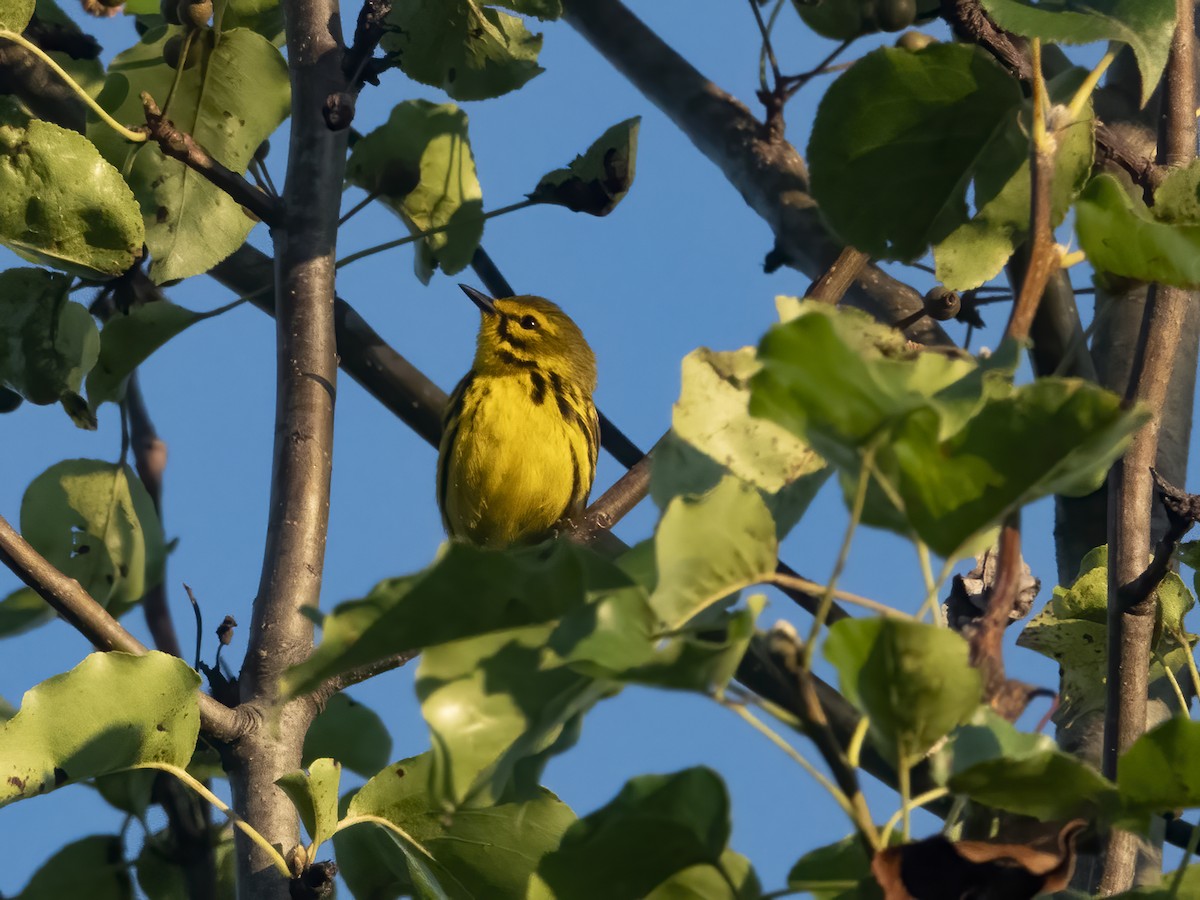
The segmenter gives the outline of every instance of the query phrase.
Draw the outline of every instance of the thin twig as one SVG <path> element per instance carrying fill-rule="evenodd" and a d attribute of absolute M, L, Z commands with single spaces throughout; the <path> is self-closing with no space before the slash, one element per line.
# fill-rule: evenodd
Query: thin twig
<path fill-rule="evenodd" d="M 806 293 L 806 298 L 834 305 L 838 304 L 870 260 L 869 256 L 854 248 L 847 246 L 840 253 L 837 258 L 822 275 L 813 282 Z"/>
<path fill-rule="evenodd" d="M 166 118 L 148 92 L 142 92 L 141 97 L 145 113 L 148 137 L 156 142 L 163 154 L 184 164 L 224 192 L 259 219 L 274 228 L 282 222 L 282 207 L 280 202 L 249 182 L 242 176 L 217 161 L 187 133 L 179 129 Z"/>

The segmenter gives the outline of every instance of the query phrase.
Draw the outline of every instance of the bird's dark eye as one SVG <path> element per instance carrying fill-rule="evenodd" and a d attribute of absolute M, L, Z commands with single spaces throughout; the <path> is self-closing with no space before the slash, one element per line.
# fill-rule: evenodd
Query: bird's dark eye
<path fill-rule="evenodd" d="M 540 324 L 536 317 L 532 315 L 526 315 L 521 318 L 520 323 L 519 323 L 523 329 L 530 330 L 535 330 L 539 328 Z"/>

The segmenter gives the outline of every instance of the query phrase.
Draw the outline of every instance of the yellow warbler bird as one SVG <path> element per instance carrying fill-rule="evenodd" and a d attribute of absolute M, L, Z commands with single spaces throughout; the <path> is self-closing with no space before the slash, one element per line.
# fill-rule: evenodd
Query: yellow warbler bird
<path fill-rule="evenodd" d="M 576 517 L 584 508 L 595 474 L 599 435 L 598 418 L 592 399 L 596 383 L 596 360 L 580 329 L 556 304 L 534 295 L 494 299 L 471 287 L 459 285 L 482 312 L 473 366 L 455 389 L 447 405 L 438 463 L 437 498 L 448 535 L 488 548 L 535 542 L 549 536 L 559 520 Z"/>

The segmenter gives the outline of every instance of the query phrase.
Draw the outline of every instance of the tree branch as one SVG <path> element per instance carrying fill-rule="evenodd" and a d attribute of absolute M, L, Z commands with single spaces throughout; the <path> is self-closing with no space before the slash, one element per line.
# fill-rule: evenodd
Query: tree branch
<path fill-rule="evenodd" d="M 273 231 L 276 272 L 277 397 L 270 508 L 260 585 L 254 602 L 245 661 L 238 682 L 243 703 L 270 707 L 273 727 L 255 731 L 232 748 L 235 761 L 229 776 L 236 811 L 286 854 L 301 843 L 296 814 L 289 800 L 273 783 L 284 774 L 300 766 L 303 740 L 317 708 L 309 697 L 274 707 L 280 675 L 312 653 L 313 623 L 301 610 L 319 604 L 328 521 L 337 367 L 334 288 L 337 227 L 349 132 L 327 128 L 323 114 L 326 99 L 346 89 L 341 66 L 344 49 L 337 0 L 284 0 L 292 121 L 281 222 Z M 267 854 L 238 834 L 238 895 L 244 898 L 288 898 L 288 884 L 280 879 Z"/>
<path fill-rule="evenodd" d="M 24 583 L 40 595 L 58 614 L 102 651 L 117 651 L 140 655 L 150 651 L 134 637 L 73 579 L 62 573 L 31 546 L 11 525 L 6 519 L 0 516 L 0 560 Z M 234 741 L 255 725 L 253 718 L 247 711 L 230 709 L 202 691 L 198 692 L 201 726 L 206 733 L 219 740 Z"/>
<path fill-rule="evenodd" d="M 1117 599 L 1123 587 L 1142 574 L 1149 549 L 1152 490 L 1150 472 L 1156 456 L 1161 413 L 1192 294 L 1182 289 L 1153 285 L 1141 328 L 1127 400 L 1146 404 L 1156 416 L 1138 432 L 1124 456 L 1112 469 L 1109 482 L 1109 597 Z M 1108 670 L 1102 770 L 1107 777 L 1115 778 L 1118 757 L 1147 729 L 1148 673 L 1156 610 L 1152 592 L 1127 605 L 1111 601 L 1108 608 Z M 1159 163 L 1173 168 L 1194 160 L 1196 142 L 1194 44 L 1194 3 L 1190 0 L 1177 0 L 1176 27 L 1166 71 L 1159 142 Z M 1117 830 L 1109 840 L 1099 888 L 1105 894 L 1126 890 L 1133 880 L 1138 844 L 1135 835 Z"/>
<path fill-rule="evenodd" d="M 147 124 L 146 131 L 150 139 L 155 141 L 164 155 L 183 163 L 220 189 L 259 219 L 272 226 L 278 225 L 281 220 L 282 208 L 277 200 L 216 160 L 187 133 L 179 129 L 164 116 L 149 93 L 143 91 L 141 95 Z"/>
<path fill-rule="evenodd" d="M 698 149 L 710 159 L 772 230 L 777 241 L 771 257 L 816 279 L 829 268 L 843 248 L 827 234 L 809 190 L 806 166 L 794 146 L 780 138 L 772 139 L 769 130 L 750 113 L 746 106 L 708 80 L 662 40 L 618 0 L 564 0 L 564 18 L 682 130 Z M 867 266 L 848 291 L 846 303 L 862 308 L 886 323 L 895 322 L 923 308 L 920 294 L 873 266 Z M 949 338 L 935 322 L 923 319 L 909 336 L 924 344 L 949 344 Z"/>

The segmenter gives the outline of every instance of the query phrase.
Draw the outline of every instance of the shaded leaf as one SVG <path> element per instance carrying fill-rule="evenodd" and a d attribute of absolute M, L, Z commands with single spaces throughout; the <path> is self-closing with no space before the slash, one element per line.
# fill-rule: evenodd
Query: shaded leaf
<path fill-rule="evenodd" d="M 841 692 L 870 719 L 870 729 L 882 751 L 900 763 L 910 765 L 974 711 L 981 701 L 980 675 L 968 662 L 968 646 L 962 637 L 945 629 L 908 620 L 875 618 L 841 620 L 830 627 L 823 653 L 838 671 Z"/>
<path fill-rule="evenodd" d="M 611 802 L 570 826 L 558 847 L 541 861 L 537 872 L 556 896 L 585 900 L 610 900 L 643 897 L 674 874 L 698 865 L 719 866 L 725 851 L 730 829 L 728 797 L 720 777 L 708 768 L 696 767 L 668 775 L 647 775 L 631 779 Z"/>
<path fill-rule="evenodd" d="M 1176 716 L 1139 737 L 1118 759 L 1117 782 L 1125 807 L 1131 812 L 1142 811 L 1147 815 L 1200 805 L 1200 723 Z"/>
<path fill-rule="evenodd" d="M 284 690 L 293 695 L 310 691 L 330 676 L 401 653 L 501 630 L 549 622 L 584 603 L 588 596 L 628 586 L 631 581 L 617 568 L 588 549 L 563 541 L 493 552 L 455 541 L 444 545 L 434 563 L 422 573 L 380 582 L 366 598 L 342 603 L 322 621 L 322 643 L 305 663 L 292 669 L 284 680 Z"/>
<path fill-rule="evenodd" d="M 90 778 L 146 762 L 164 762 L 183 768 L 193 754 L 199 727 L 197 695 L 199 676 L 178 658 L 154 651 L 140 657 L 118 652 L 93 653 L 71 671 L 45 680 L 25 694 L 19 712 L 0 728 L 0 806 L 43 793 L 70 782 Z"/>
<path fill-rule="evenodd" d="M 419 243 L 416 263 L 417 275 L 427 284 L 436 267 L 451 275 L 467 267 L 478 245 L 484 229 L 481 191 L 468 138 L 466 114 L 453 104 L 435 104 L 422 100 L 412 100 L 395 105 L 387 122 L 357 141 L 347 162 L 347 181 L 381 197 L 414 234 L 444 227 L 440 233 L 428 236 Z"/>
<path fill-rule="evenodd" d="M 824 216 L 841 239 L 874 257 L 911 262 L 967 220 L 966 191 L 979 159 L 1022 99 L 1018 84 L 983 51 L 970 45 L 935 43 L 918 52 L 886 47 L 865 55 L 831 85 L 819 106 L 808 148 L 813 193 Z"/>
<path fill-rule="evenodd" d="M 1030 168 L 1031 100 L 1008 111 L 1007 121 L 977 161 L 973 200 L 977 211 L 970 220 L 962 224 L 933 247 L 937 278 L 946 287 L 957 291 L 975 288 L 997 276 L 1017 247 L 1026 239 L 1030 220 Z M 1057 145 L 1052 179 L 1051 226 L 1057 228 L 1091 173 L 1094 148 L 1092 113 L 1090 103 L 1076 120 L 1059 126 L 1054 135 Z M 1047 87 L 1052 103 L 1067 104 L 1087 73 L 1078 67 L 1049 80 Z"/>
<path fill-rule="evenodd" d="M 613 690 L 613 686 L 563 667 L 543 648 L 554 626 L 543 625 L 496 633 L 430 648 L 422 655 L 416 686 L 424 717 L 429 724 L 433 743 L 431 793 L 443 807 L 486 806 L 510 797 L 524 799 L 537 790 L 537 779 L 551 748 L 566 749 L 557 743 L 570 722 Z M 520 765 L 526 760 L 536 760 L 534 767 Z"/>
<path fill-rule="evenodd" d="M 61 571 L 76 580 L 115 617 L 123 614 L 151 588 L 161 581 L 166 552 L 163 534 L 153 503 L 133 469 L 98 460 L 75 459 L 59 462 L 34 479 L 26 490 L 21 506 L 21 530 L 27 541 Z"/>
<path fill-rule="evenodd" d="M 851 835 L 835 843 L 808 852 L 792 867 L 787 877 L 787 885 L 792 890 L 810 893 L 815 900 L 848 900 L 859 897 L 863 893 L 859 888 L 865 881 L 867 889 L 875 886 L 871 873 L 871 862 L 867 855 L 860 838 L 856 835 Z"/>
<path fill-rule="evenodd" d="M 777 423 L 749 415 L 750 379 L 761 368 L 751 347 L 726 353 L 701 348 L 685 357 L 682 364 L 682 390 L 673 411 L 671 432 L 654 450 L 650 491 L 655 502 L 663 509 L 676 495 L 704 493 L 714 487 L 727 472 L 756 487 L 773 516 L 780 539 L 796 523 L 830 472 L 822 459 L 805 443 Z"/>
<path fill-rule="evenodd" d="M 203 319 L 204 315 L 182 308 L 164 299 L 135 306 L 126 314 L 116 312 L 108 319 L 100 333 L 100 347 L 98 361 L 87 377 L 88 404 L 94 411 L 102 402 L 123 400 L 126 381 L 129 375 L 155 351 L 170 339 L 194 323 Z"/>
<path fill-rule="evenodd" d="M 141 255 L 145 233 L 133 194 L 116 168 L 103 159 L 89 140 L 73 131 L 39 119 L 30 119 L 8 97 L 0 97 L 0 186 L 0 242 L 26 259 L 83 277 L 114 276 L 126 271 Z"/>
<path fill-rule="evenodd" d="M 85 374 L 96 364 L 100 342 L 95 322 L 83 306 L 68 299 L 71 279 L 65 275 L 32 268 L 17 268 L 0 273 L 0 382 L 35 404 L 44 405 L 61 401 L 68 410 L 79 410 L 84 406 L 78 394 Z M 95 420 L 84 420 L 80 422 L 95 427 Z"/>
<path fill-rule="evenodd" d="M 401 69 L 413 80 L 443 89 L 454 100 L 476 100 L 499 96 L 520 87 L 542 71 L 537 61 L 542 42 L 541 36 L 530 34 L 520 19 L 471 0 L 397 0 L 386 20 L 390 27 L 381 42 L 382 49 L 396 55 Z"/>
<path fill-rule="evenodd" d="M 348 769 L 366 778 L 371 777 L 386 765 L 391 756 L 392 739 L 381 719 L 374 711 L 343 693 L 337 693 L 330 698 L 305 735 L 302 760 L 302 765 L 309 766 L 313 761 L 322 757 L 332 757 Z"/>
<path fill-rule="evenodd" d="M 135 863 L 138 884 L 149 900 L 190 900 L 184 869 L 179 863 L 192 848 L 179 848 L 170 828 L 148 835 Z M 214 859 L 216 871 L 216 893 L 213 900 L 235 900 L 235 851 L 231 827 L 211 830 L 209 839 L 214 847 Z"/>
<path fill-rule="evenodd" d="M 163 60 L 163 44 L 183 29 L 173 26 L 150 29 L 137 45 L 112 60 L 99 102 L 118 121 L 137 123 L 145 120 L 140 94 L 147 91 L 161 107 L 171 93 L 170 120 L 180 129 L 192 135 L 215 159 L 239 174 L 244 172 L 256 149 L 289 114 L 289 85 L 286 64 L 278 49 L 262 35 L 242 27 L 217 34 L 207 30 L 196 31 L 193 40 L 200 41 L 200 62 L 178 73 Z M 156 145 L 142 145 L 135 150 L 94 117 L 89 120 L 88 135 L 111 163 L 123 167 L 133 152 L 127 176 L 145 221 L 145 240 L 152 258 L 149 273 L 158 284 L 205 272 L 241 246 L 255 222 L 231 197 L 181 162 L 164 157 Z"/>
<path fill-rule="evenodd" d="M 661 884 L 647 895 L 646 900 L 756 900 L 762 896 L 761 886 L 749 860 L 740 854 L 728 849 L 720 857 L 720 867 L 706 864 L 694 866 L 680 871 Z"/>
<path fill-rule="evenodd" d="M 983 0 L 982 5 L 1001 28 L 1014 33 L 1060 44 L 1076 45 L 1102 41 L 1117 41 L 1127 44 L 1135 54 L 1142 77 L 1142 105 L 1146 103 L 1157 84 L 1165 67 L 1175 24 L 1175 6 L 1172 0 L 1048 0 Z"/>
<path fill-rule="evenodd" d="M 312 761 L 307 772 L 299 770 L 281 776 L 275 783 L 289 797 L 315 848 L 332 838 L 338 821 L 339 791 L 341 764 L 331 759 L 323 758 Z"/>
<path fill-rule="evenodd" d="M 635 176 L 638 132 L 641 119 L 637 116 L 619 123 L 606 130 L 583 154 L 578 156 L 565 168 L 557 169 L 543 176 L 529 197 L 532 201 L 563 206 L 575 212 L 583 212 L 596 216 L 604 216 L 612 212 L 632 187 Z"/>
<path fill-rule="evenodd" d="M 13 900 L 60 900 L 67 897 L 86 897 L 101 900 L 133 900 L 134 893 L 124 857 L 121 837 L 117 835 L 93 835 L 67 844 L 52 855 L 33 875 L 25 887 Z"/>
<path fill-rule="evenodd" d="M 1081 760 L 1056 749 L 1033 749 L 1023 753 L 1016 752 L 972 765 L 951 777 L 947 784 L 954 793 L 964 795 L 984 805 L 1046 821 L 1080 816 L 1112 820 L 1120 810 L 1120 798 L 1115 785 Z"/>
<path fill-rule="evenodd" d="M 339 832 L 333 839 L 340 870 L 354 897 L 377 898 L 415 893 L 419 897 L 522 897 L 539 860 L 557 845 L 563 833 L 575 819 L 573 813 L 551 793 L 543 789 L 531 800 L 478 809 L 459 809 L 448 816 L 428 790 L 432 771 L 428 753 L 388 767 L 365 785 L 350 802 L 346 816 L 374 815 L 387 819 L 407 834 L 407 841 L 375 825 L 360 824 Z"/>
<path fill-rule="evenodd" d="M 17 636 L 55 619 L 56 614 L 52 607 L 29 587 L 21 587 L 0 601 L 0 638 Z"/>

